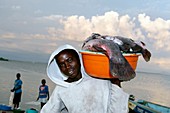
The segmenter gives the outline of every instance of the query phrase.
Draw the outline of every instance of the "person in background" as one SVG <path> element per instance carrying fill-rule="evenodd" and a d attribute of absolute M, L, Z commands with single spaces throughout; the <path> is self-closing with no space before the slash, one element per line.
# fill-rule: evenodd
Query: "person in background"
<path fill-rule="evenodd" d="M 57 84 L 57 85 L 52 94 L 50 97 L 49 101 L 44 105 L 40 112 L 41 113 L 128 113 L 128 104 L 129 94 L 125 93 L 118 85 L 112 84 L 110 80 L 106 80 L 94 78 L 90 76 L 85 72 L 83 64 L 81 55 L 75 48 L 70 45 L 63 45 L 65 46 L 61 46 L 51 54 L 47 67 L 47 74 L 50 79 L 55 83 Z"/>
<path fill-rule="evenodd" d="M 41 109 L 46 103 L 48 99 L 49 101 L 49 89 L 47 85 L 46 84 L 46 80 L 44 79 L 41 80 L 42 85 L 39 86 L 39 94 L 37 100 L 38 102 L 38 99 L 41 103 Z"/>
<path fill-rule="evenodd" d="M 11 89 L 11 92 L 14 92 L 14 96 L 13 101 L 14 106 L 13 109 L 19 109 L 19 104 L 21 101 L 22 89 L 22 85 L 23 83 L 21 79 L 20 80 L 21 74 L 19 73 L 17 73 L 16 76 L 17 79 L 15 80 L 13 89 Z"/>

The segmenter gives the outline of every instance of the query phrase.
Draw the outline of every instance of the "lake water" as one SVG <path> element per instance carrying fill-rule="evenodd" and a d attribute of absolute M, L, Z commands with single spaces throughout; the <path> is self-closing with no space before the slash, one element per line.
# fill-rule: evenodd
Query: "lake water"
<path fill-rule="evenodd" d="M 47 81 L 47 85 L 49 86 L 50 94 L 51 94 L 55 86 L 55 84 L 47 77 L 46 73 L 46 69 L 47 63 L 34 63 L 30 62 L 12 61 L 0 61 L 0 78 L 1 76 L 0 83 L 1 88 L 0 95 L 0 103 L 8 105 L 10 93 L 10 89 L 13 87 L 14 81 L 16 78 L 16 73 L 20 72 L 21 74 L 21 78 L 23 82 L 23 90 L 21 106 L 22 109 L 35 108 L 39 110 L 40 109 L 40 105 L 39 105 L 34 101 L 37 99 L 38 93 L 38 88 L 41 83 L 41 79 L 45 78 Z M 170 107 L 170 75 L 166 73 L 162 74 L 163 73 L 157 73 L 157 72 L 153 70 L 149 72 L 147 72 L 143 71 L 141 67 L 140 69 L 137 69 L 135 78 L 127 82 L 122 82 L 122 87 L 127 93 L 132 94 L 137 98 L 135 99 L 142 99 L 147 100 L 152 102 Z"/>

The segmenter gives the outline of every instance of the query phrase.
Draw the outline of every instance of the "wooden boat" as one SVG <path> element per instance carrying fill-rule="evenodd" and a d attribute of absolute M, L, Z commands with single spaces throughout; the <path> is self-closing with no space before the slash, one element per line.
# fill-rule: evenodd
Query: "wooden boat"
<path fill-rule="evenodd" d="M 165 106 L 154 103 L 144 100 L 132 101 L 134 100 L 129 100 L 129 113 L 170 113 L 170 107 Z"/>
<path fill-rule="evenodd" d="M 101 78 L 112 78 L 114 77 L 110 74 L 109 69 L 109 60 L 104 54 L 97 52 L 84 51 L 80 51 L 81 54 L 83 59 L 83 63 L 85 68 L 85 71 L 90 75 L 94 77 Z M 127 60 L 133 69 L 135 70 L 137 66 L 138 56 L 139 58 L 140 54 L 123 54 L 124 56 Z"/>

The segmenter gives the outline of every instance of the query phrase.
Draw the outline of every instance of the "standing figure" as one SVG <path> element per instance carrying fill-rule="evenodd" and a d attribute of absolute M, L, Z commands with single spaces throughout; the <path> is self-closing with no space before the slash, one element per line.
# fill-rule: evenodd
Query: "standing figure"
<path fill-rule="evenodd" d="M 41 113 L 128 113 L 128 103 L 129 95 L 123 91 L 120 87 L 114 84 L 112 84 L 110 80 L 106 80 L 102 79 L 94 78 L 90 76 L 85 72 L 83 64 L 81 55 L 75 48 L 70 45 L 65 45 L 60 47 L 52 53 L 48 63 L 47 70 L 47 74 L 50 79 L 55 83 L 57 84 L 57 85 L 52 94 L 50 97 L 49 101 L 44 105 L 40 112 Z"/>
<path fill-rule="evenodd" d="M 42 79 L 41 83 L 43 84 L 39 86 L 39 94 L 37 100 L 38 102 L 38 99 L 41 103 L 41 109 L 46 103 L 48 99 L 49 101 L 49 90 L 47 85 L 46 84 L 46 80 L 44 79 Z"/>
<path fill-rule="evenodd" d="M 23 83 L 21 79 L 20 80 L 21 75 L 22 74 L 18 73 L 17 72 L 16 77 L 17 78 L 14 83 L 14 88 L 10 90 L 12 91 L 10 92 L 14 92 L 14 96 L 13 101 L 14 107 L 12 108 L 16 109 L 19 109 L 19 104 L 21 101 L 22 89 L 22 85 Z"/>

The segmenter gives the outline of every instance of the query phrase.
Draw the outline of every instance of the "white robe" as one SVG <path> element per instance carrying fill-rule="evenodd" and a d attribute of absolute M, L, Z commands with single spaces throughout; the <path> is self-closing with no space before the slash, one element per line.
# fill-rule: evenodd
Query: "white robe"
<path fill-rule="evenodd" d="M 52 54 L 49 60 L 47 68 L 47 74 L 50 79 L 55 83 L 57 84 L 49 100 L 44 106 L 41 110 L 40 113 L 127 113 L 128 111 L 128 101 L 129 95 L 122 90 L 121 88 L 116 85 L 112 84 L 109 80 L 98 79 L 90 77 L 84 70 L 84 69 L 82 61 L 81 56 L 80 54 L 81 65 L 82 79 L 76 82 L 70 83 L 63 81 L 68 78 L 67 77 L 61 73 L 58 67 L 54 58 L 61 50 L 66 49 L 73 49 L 77 51 L 78 52 L 76 49 L 69 45 L 64 45 L 66 46 L 62 46 L 52 53 Z"/>

